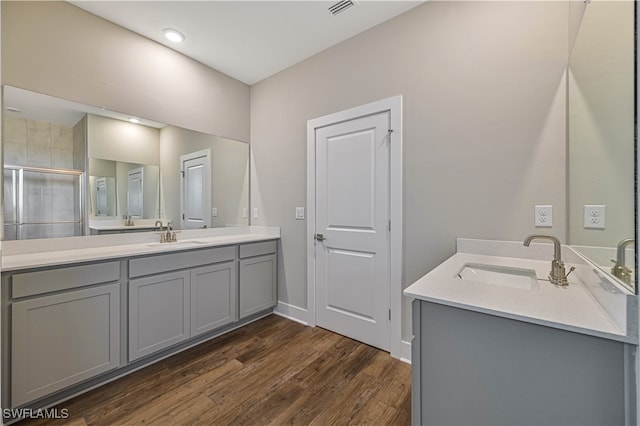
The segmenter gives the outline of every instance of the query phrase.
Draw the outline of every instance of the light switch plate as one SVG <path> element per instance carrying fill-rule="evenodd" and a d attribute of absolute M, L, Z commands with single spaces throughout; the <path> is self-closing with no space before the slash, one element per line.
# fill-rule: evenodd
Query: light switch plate
<path fill-rule="evenodd" d="M 605 221 L 606 205 L 584 205 L 584 228 L 601 229 L 605 229 Z"/>
<path fill-rule="evenodd" d="M 534 223 L 535 227 L 552 227 L 552 205 L 536 205 L 534 209 Z"/>
<path fill-rule="evenodd" d="M 295 218 L 298 220 L 304 220 L 304 207 L 296 207 L 295 213 L 296 212 Z"/>
<path fill-rule="evenodd" d="M 253 210 L 253 217 L 254 219 L 258 219 L 259 217 L 259 208 L 255 207 Z"/>
<path fill-rule="evenodd" d="M 212 207 L 211 209 L 211 213 L 212 217 L 217 217 L 218 215 L 218 208 L 216 207 Z"/>
<path fill-rule="evenodd" d="M 248 216 L 248 210 L 245 206 L 243 209 L 242 207 L 242 216 L 245 220 Z"/>

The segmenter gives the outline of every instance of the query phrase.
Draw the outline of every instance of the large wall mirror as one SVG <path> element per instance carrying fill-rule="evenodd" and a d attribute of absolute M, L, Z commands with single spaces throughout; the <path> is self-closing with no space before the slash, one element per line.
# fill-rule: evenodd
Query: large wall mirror
<path fill-rule="evenodd" d="M 73 102 L 9 86 L 3 86 L 4 193 L 3 197 L 4 239 L 9 240 L 157 230 L 156 221 L 171 222 L 175 229 L 248 225 L 249 181 L 249 147 L 247 143 L 198 132 Z"/>
<path fill-rule="evenodd" d="M 585 4 L 573 5 L 571 18 L 578 26 L 571 52 L 568 70 L 569 188 L 569 241 L 572 246 L 589 258 L 603 270 L 615 276 L 631 289 L 636 287 L 635 207 L 636 199 L 634 154 L 636 118 L 634 106 L 635 80 L 635 2 L 593 0 Z"/>

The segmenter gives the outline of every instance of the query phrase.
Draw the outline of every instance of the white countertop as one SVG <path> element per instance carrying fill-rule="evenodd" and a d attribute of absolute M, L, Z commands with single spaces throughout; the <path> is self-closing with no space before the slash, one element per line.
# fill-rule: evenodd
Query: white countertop
<path fill-rule="evenodd" d="M 95 230 L 99 231 L 108 230 L 116 230 L 139 229 L 152 229 L 157 227 L 152 224 L 140 224 L 134 223 L 136 224 L 128 226 L 121 224 L 90 224 L 89 228 Z"/>
<path fill-rule="evenodd" d="M 569 285 L 565 287 L 554 286 L 548 280 L 551 261 L 466 253 L 457 253 L 404 290 L 404 295 L 422 300 L 497 316 L 624 342 L 637 343 L 637 336 L 628 334 L 626 329 L 621 328 L 602 306 L 585 285 L 580 282 L 576 274 L 568 275 Z M 460 279 L 456 275 L 466 263 L 486 264 L 535 270 L 538 281 L 537 288 L 531 290 L 514 288 Z"/>
<path fill-rule="evenodd" d="M 177 234 L 179 240 L 174 243 L 159 243 L 159 233 L 145 233 L 76 237 L 42 240 L 5 241 L 3 245 L 2 264 L 2 272 L 15 270 L 121 258 L 126 257 L 157 254 L 161 253 L 271 240 L 280 238 L 280 228 L 256 227 L 240 227 L 230 228 L 183 231 Z M 57 241 L 59 250 L 51 248 Z M 38 250 L 39 241 L 42 249 Z"/>

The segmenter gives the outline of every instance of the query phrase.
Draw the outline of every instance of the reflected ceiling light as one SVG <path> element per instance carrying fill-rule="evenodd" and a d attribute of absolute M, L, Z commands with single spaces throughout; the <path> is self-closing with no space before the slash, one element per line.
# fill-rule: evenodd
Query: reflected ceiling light
<path fill-rule="evenodd" d="M 138 118 L 132 117 L 133 118 L 129 118 L 129 122 L 136 124 L 140 123 L 140 120 Z"/>
<path fill-rule="evenodd" d="M 170 41 L 175 43 L 179 43 L 183 41 L 185 37 L 184 36 L 181 32 L 175 29 L 167 28 L 163 30 L 163 31 L 165 38 L 166 38 Z"/>

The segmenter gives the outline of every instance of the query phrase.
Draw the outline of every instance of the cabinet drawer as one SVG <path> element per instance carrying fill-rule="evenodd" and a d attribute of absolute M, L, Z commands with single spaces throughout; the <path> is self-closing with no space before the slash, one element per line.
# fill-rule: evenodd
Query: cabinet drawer
<path fill-rule="evenodd" d="M 11 297 L 15 299 L 18 298 L 64 290 L 85 286 L 115 281 L 119 281 L 120 277 L 120 261 L 102 263 L 45 270 L 41 271 L 13 274 L 11 282 Z"/>
<path fill-rule="evenodd" d="M 240 258 L 244 258 L 257 256 L 276 253 L 277 247 L 277 243 L 274 239 L 274 241 L 268 241 L 256 243 L 240 245 Z"/>
<path fill-rule="evenodd" d="M 132 259 L 129 262 L 129 277 L 135 277 L 195 267 L 215 263 L 235 260 L 236 250 L 235 246 L 223 247 L 182 252 L 160 255 L 156 255 L 142 258 Z"/>

